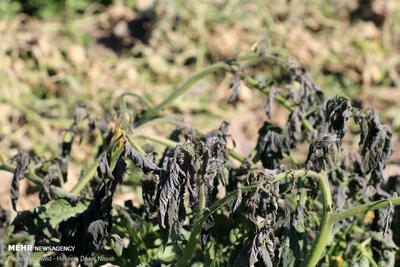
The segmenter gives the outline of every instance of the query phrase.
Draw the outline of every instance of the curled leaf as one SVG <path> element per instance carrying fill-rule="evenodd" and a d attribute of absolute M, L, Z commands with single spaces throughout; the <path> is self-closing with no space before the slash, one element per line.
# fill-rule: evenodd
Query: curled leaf
<path fill-rule="evenodd" d="M 241 76 L 243 72 L 241 69 L 237 71 L 232 79 L 230 86 L 231 89 L 233 90 L 231 95 L 228 101 L 229 104 L 233 104 L 236 103 L 239 97 L 240 93 L 241 80 Z"/>
<path fill-rule="evenodd" d="M 112 173 L 112 177 L 108 177 L 109 174 L 106 170 L 103 174 L 100 167 L 100 175 L 104 175 L 109 178 L 107 182 L 96 191 L 94 199 L 90 203 L 87 209 L 81 213 L 73 217 L 71 217 L 61 222 L 58 229 L 61 236 L 60 242 L 62 246 L 67 246 L 71 245 L 75 246 L 75 250 L 69 254 L 77 256 L 87 256 L 93 251 L 100 249 L 103 238 L 110 233 L 112 225 L 112 220 L 111 213 L 113 196 L 117 185 L 122 182 L 122 178 L 126 168 L 126 164 L 122 157 L 120 156 Z M 107 167 L 108 163 L 103 163 L 103 167 Z"/>
<path fill-rule="evenodd" d="M 327 134 L 312 142 L 311 142 L 306 162 L 308 165 L 309 161 L 314 170 L 319 171 L 326 168 L 331 167 L 335 164 L 337 158 L 337 154 L 336 139 L 334 136 Z"/>
<path fill-rule="evenodd" d="M 341 140 L 344 136 L 347 130 L 346 123 L 350 116 L 351 107 L 349 99 L 345 97 L 341 96 L 337 96 L 328 100 L 326 106 L 326 115 L 325 120 L 328 125 L 328 133 L 335 135 L 338 140 Z"/>
<path fill-rule="evenodd" d="M 156 200 L 159 206 L 159 212 L 160 228 L 166 230 L 166 233 L 164 241 L 167 241 L 171 233 L 172 227 L 174 227 L 176 232 L 179 233 L 181 225 L 186 217 L 184 202 L 185 187 L 189 179 L 196 174 L 196 169 L 193 165 L 193 160 L 194 154 L 188 150 L 193 150 L 192 144 L 190 141 L 183 144 L 178 144 L 174 150 L 170 150 L 168 154 L 164 155 L 163 160 Z M 187 150 L 185 146 L 192 148 Z"/>
<path fill-rule="evenodd" d="M 373 108 L 368 108 L 367 110 L 358 113 L 354 118 L 356 123 L 360 126 L 361 132 L 361 136 L 359 144 L 363 168 L 366 174 L 371 174 L 371 184 L 375 185 L 383 180 L 383 170 L 387 161 L 394 150 L 391 141 L 392 134 L 389 128 L 385 125 L 381 124 L 378 116 Z"/>
<path fill-rule="evenodd" d="M 392 223 L 395 211 L 394 206 L 389 197 L 388 200 L 389 205 L 384 209 L 380 209 L 379 212 L 380 221 L 379 224 L 383 226 L 383 238 L 385 238 L 387 234 L 390 229 L 391 223 Z"/>
<path fill-rule="evenodd" d="M 142 188 L 142 196 L 144 204 L 144 207 L 148 215 L 152 215 L 155 209 L 155 201 L 157 190 L 158 180 L 158 176 L 154 174 L 150 173 L 145 175 L 144 175 L 142 179 L 141 178 Z"/>
<path fill-rule="evenodd" d="M 25 173 L 29 167 L 30 159 L 29 155 L 26 153 L 22 153 L 17 156 L 17 165 L 13 176 L 10 193 L 11 197 L 12 206 L 15 211 L 16 211 L 16 203 L 18 199 L 19 195 L 19 184 L 20 180 L 24 177 Z"/>
<path fill-rule="evenodd" d="M 262 229 L 259 233 L 256 234 L 251 243 L 242 250 L 235 262 L 235 267 L 247 266 L 254 267 L 261 257 L 264 266 L 269 267 L 273 267 L 273 265 L 270 254 L 270 253 L 274 251 L 269 251 L 267 244 L 271 245 L 270 246 L 271 250 L 273 250 L 273 244 L 269 237 L 269 233 L 266 229 Z"/>
<path fill-rule="evenodd" d="M 155 163 L 153 158 L 147 157 L 142 154 L 132 147 L 128 141 L 125 141 L 124 147 L 125 149 L 125 157 L 126 157 L 130 158 L 135 165 L 142 169 L 144 173 L 154 172 L 155 171 L 159 171 L 160 169 Z"/>
<path fill-rule="evenodd" d="M 269 93 L 267 102 L 264 108 L 265 111 L 269 119 L 271 119 L 272 116 L 271 111 L 272 104 L 277 94 L 278 95 L 280 93 L 279 88 L 273 87 L 272 87 Z"/>
<path fill-rule="evenodd" d="M 256 148 L 259 154 L 261 160 L 263 164 L 264 168 L 270 169 L 274 169 L 279 168 L 280 161 L 283 157 L 283 154 L 288 154 L 290 151 L 290 146 L 288 138 L 282 135 L 282 130 L 279 126 L 273 125 L 266 121 L 259 131 L 259 136 Z"/>

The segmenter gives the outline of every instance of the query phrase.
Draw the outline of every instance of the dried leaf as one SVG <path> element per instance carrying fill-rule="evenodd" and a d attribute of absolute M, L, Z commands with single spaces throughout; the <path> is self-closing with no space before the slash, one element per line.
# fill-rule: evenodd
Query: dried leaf
<path fill-rule="evenodd" d="M 326 106 L 326 115 L 325 120 L 328 125 L 328 132 L 336 136 L 339 141 L 343 138 L 347 130 L 346 123 L 350 116 L 351 107 L 349 99 L 345 97 L 341 96 L 337 96 L 328 100 Z"/>
<path fill-rule="evenodd" d="M 110 233 L 112 225 L 112 220 L 111 213 L 113 196 L 117 185 L 122 182 L 122 178 L 126 168 L 126 164 L 121 155 L 117 162 L 115 167 L 111 174 L 113 177 L 108 177 L 109 174 L 107 168 L 108 163 L 103 162 L 104 173 L 102 173 L 102 168 L 99 168 L 100 175 L 106 176 L 109 180 L 95 193 L 95 197 L 91 202 L 87 209 L 81 213 L 73 217 L 71 217 L 61 222 L 58 229 L 61 235 L 60 243 L 64 246 L 75 245 L 75 250 L 67 254 L 78 256 L 88 256 L 92 251 L 97 250 L 101 247 L 101 243 L 104 237 Z M 105 161 L 108 159 L 104 158 L 102 159 Z"/>
<path fill-rule="evenodd" d="M 143 155 L 131 146 L 129 142 L 125 140 L 125 146 L 124 144 L 125 152 L 125 157 L 126 157 L 130 158 L 135 165 L 142 169 L 144 173 L 155 172 L 159 171 L 161 169 L 155 164 L 153 156 L 149 157 L 147 157 Z"/>
<path fill-rule="evenodd" d="M 142 179 L 141 178 L 142 188 L 142 196 L 144 204 L 144 207 L 148 215 L 152 216 L 153 212 L 156 210 L 155 207 L 155 201 L 157 190 L 158 180 L 158 176 L 154 174 L 150 173 L 145 175 L 144 175 Z"/>
<path fill-rule="evenodd" d="M 172 227 L 175 226 L 175 231 L 179 234 L 181 225 L 185 219 L 184 194 L 186 185 L 191 176 L 195 175 L 195 168 L 193 165 L 193 159 L 194 155 L 183 147 L 188 146 L 193 148 L 190 141 L 183 144 L 179 144 L 171 151 L 163 157 L 162 167 L 160 175 L 160 180 L 156 200 L 159 206 L 159 212 L 160 228 L 166 230 L 166 233 L 164 241 L 166 243 L 171 233 Z"/>
<path fill-rule="evenodd" d="M 272 116 L 271 111 L 272 104 L 277 94 L 278 95 L 280 93 L 279 88 L 273 87 L 272 87 L 269 93 L 267 102 L 264 108 L 265 111 L 269 119 L 271 119 Z"/>
<path fill-rule="evenodd" d="M 261 257 L 265 267 L 273 267 L 272 261 L 266 244 L 272 243 L 269 238 L 269 233 L 265 228 L 256 234 L 251 243 L 242 250 L 238 257 L 235 261 L 235 267 L 247 266 L 254 267 Z"/>
<path fill-rule="evenodd" d="M 282 135 L 282 129 L 278 126 L 273 125 L 266 121 L 259 131 L 259 136 L 256 148 L 259 154 L 261 160 L 263 164 L 264 168 L 270 169 L 274 169 L 279 168 L 280 161 L 283 157 L 283 154 L 288 154 L 290 151 L 290 147 L 288 138 Z"/>
<path fill-rule="evenodd" d="M 16 205 L 19 195 L 19 184 L 20 180 L 24 178 L 25 173 L 29 167 L 30 159 L 29 155 L 25 153 L 24 153 L 17 155 L 17 165 L 13 176 L 10 193 L 11 197 L 11 201 L 13 209 L 16 211 Z"/>
<path fill-rule="evenodd" d="M 360 126 L 361 132 L 361 136 L 359 144 L 360 148 L 360 154 L 362 158 L 362 162 L 363 168 L 366 174 L 372 173 L 370 183 L 374 186 L 383 180 L 383 170 L 388 159 L 393 152 L 393 147 L 391 141 L 392 134 L 389 128 L 385 125 L 381 125 L 378 116 L 373 108 L 368 108 L 368 109 L 356 115 L 354 119 L 356 123 Z"/>

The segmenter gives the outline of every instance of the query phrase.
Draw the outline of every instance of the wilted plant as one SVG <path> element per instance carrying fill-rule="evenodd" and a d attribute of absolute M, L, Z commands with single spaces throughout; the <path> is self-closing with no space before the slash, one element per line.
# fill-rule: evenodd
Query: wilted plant
<path fill-rule="evenodd" d="M 389 181 L 383 182 L 383 169 L 393 151 L 390 128 L 382 124 L 373 108 L 360 110 L 351 106 L 349 99 L 343 96 L 337 96 L 325 101 L 323 92 L 313 81 L 309 73 L 292 62 L 258 51 L 242 57 L 217 63 L 194 75 L 160 104 L 153 107 L 139 96 L 127 93 L 120 97 L 122 103 L 125 96 L 133 95 L 146 103 L 147 109 L 112 127 L 85 115 L 85 109 L 81 106 L 76 107 L 74 124 L 66 132 L 58 158 L 44 161 L 20 152 L 10 163 L 1 158 L 1 169 L 14 173 L 11 189 L 11 200 L 15 211 L 21 179 L 26 178 L 41 187 L 40 197 L 41 205 L 35 209 L 19 212 L 3 237 L 0 248 L 4 256 L 3 244 L 14 243 L 21 234 L 31 243 L 42 244 L 75 245 L 73 256 L 107 255 L 116 257 L 116 264 L 125 266 L 146 263 L 155 265 L 188 266 L 194 262 L 203 262 L 204 266 L 256 266 L 314 266 L 319 263 L 332 264 L 345 260 L 355 264 L 367 260 L 371 266 L 386 265 L 394 266 L 397 247 L 394 243 L 391 225 L 395 206 L 400 205 L 400 198 L 396 196 L 396 188 L 388 186 Z M 239 92 L 238 83 L 242 80 L 249 86 L 270 96 L 264 108 L 268 118 L 272 118 L 271 105 L 274 100 L 290 111 L 286 127 L 275 125 L 267 120 L 260 129 L 257 144 L 249 157 L 243 157 L 228 147 L 232 139 L 228 132 L 229 123 L 224 121 L 217 130 L 205 134 L 186 124 L 163 115 L 162 111 L 200 79 L 219 70 L 234 74 L 233 93 L 229 101 L 234 103 Z M 67 174 L 69 156 L 74 138 L 89 136 L 98 128 L 103 140 L 93 164 L 81 177 L 71 192 L 66 192 L 63 187 Z M 114 206 L 118 214 L 112 215 L 113 199 L 117 186 L 123 182 L 127 173 L 140 175 L 143 203 L 139 206 L 126 201 L 125 207 Z M 259 82 L 247 75 L 243 62 L 255 65 L 262 63 L 279 67 L 284 75 L 278 80 Z M 163 122 L 178 125 L 169 139 L 142 134 L 142 130 L 153 122 Z M 360 136 L 359 151 L 348 151 L 343 141 L 350 118 Z M 139 138 L 167 146 L 161 157 L 139 146 L 137 142 Z M 292 154 L 298 143 L 309 142 L 308 156 L 304 163 L 299 163 Z M 2 211 L 2 230 L 8 225 L 8 215 Z M 384 234 L 362 235 L 363 229 Z M 77 124 L 87 124 L 85 131 L 77 131 Z M 365 213 L 370 217 L 352 218 Z M 125 119 L 124 109 L 118 109 Z"/>

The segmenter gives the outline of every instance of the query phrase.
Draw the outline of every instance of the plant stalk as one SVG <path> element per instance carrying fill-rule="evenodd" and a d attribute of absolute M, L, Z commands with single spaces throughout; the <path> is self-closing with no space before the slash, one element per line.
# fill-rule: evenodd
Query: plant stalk
<path fill-rule="evenodd" d="M 198 193 L 199 197 L 198 210 L 197 217 L 199 218 L 203 215 L 205 208 L 205 186 L 204 182 L 203 173 L 200 166 L 198 159 L 196 159 L 194 164 L 198 171 L 198 177 L 197 175 L 198 183 Z"/>
<path fill-rule="evenodd" d="M 264 60 L 274 61 L 285 66 L 285 61 L 273 55 L 262 55 L 258 53 L 251 53 L 249 54 L 229 60 L 218 62 L 193 75 L 189 79 L 176 89 L 162 102 L 153 108 L 148 110 L 144 116 L 136 123 L 137 127 L 159 116 L 159 113 L 163 110 L 177 98 L 184 93 L 198 81 L 208 75 L 216 72 L 222 70 L 235 74 L 236 70 L 231 66 L 240 62 L 249 61 L 254 61 L 257 63 Z M 241 77 L 247 84 L 268 95 L 270 90 L 260 83 L 248 76 L 241 75 Z M 284 98 L 278 95 L 275 98 L 277 102 L 291 112 L 295 111 L 295 108 Z M 308 121 L 305 119 L 301 122 L 307 131 L 312 132 L 313 128 Z"/>

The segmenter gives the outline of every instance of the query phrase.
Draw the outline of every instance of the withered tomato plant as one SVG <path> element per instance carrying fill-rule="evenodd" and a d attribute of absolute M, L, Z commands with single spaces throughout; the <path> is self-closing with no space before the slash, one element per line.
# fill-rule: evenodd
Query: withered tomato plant
<path fill-rule="evenodd" d="M 76 107 L 73 125 L 65 131 L 58 157 L 44 160 L 22 151 L 11 160 L 1 159 L 1 169 L 14 173 L 10 190 L 12 207 L 19 213 L 11 222 L 8 210 L 1 210 L 0 250 L 4 264 L 11 264 L 6 260 L 9 255 L 29 256 L 31 252 L 11 252 L 6 249 L 9 244 L 74 246 L 74 250 L 49 253 L 53 258 L 61 255 L 72 258 L 82 265 L 101 265 L 106 261 L 121 266 L 354 266 L 399 266 L 398 245 L 400 233 L 398 220 L 392 224 L 396 208 L 400 204 L 398 176 L 384 179 L 383 169 L 393 151 L 391 130 L 380 122 L 377 112 L 373 108 L 361 109 L 352 106 L 348 98 L 340 95 L 326 100 L 323 90 L 316 85 L 307 71 L 294 63 L 259 51 L 248 55 L 217 63 L 193 75 L 160 104 L 153 106 L 140 96 L 127 92 L 118 99 L 113 122 L 93 119 L 82 105 Z M 258 138 L 253 150 L 247 157 L 235 152 L 233 137 L 229 134 L 229 122 L 223 120 L 219 128 L 209 132 L 204 132 L 169 116 L 164 111 L 173 101 L 199 80 L 217 72 L 233 73 L 231 103 L 235 103 L 240 93 L 240 81 L 269 97 L 265 106 L 265 121 L 258 132 Z M 70 193 L 63 188 L 68 175 L 68 164 L 74 139 L 87 139 L 95 130 L 101 135 L 102 141 L 91 167 L 84 171 Z M 18 211 L 19 184 L 22 179 L 28 179 L 39 187 L 40 206 L 31 210 Z M 141 192 L 141 201 L 127 201 L 121 206 L 112 201 L 120 185 L 128 185 L 136 193 Z M 290 112 L 285 125 L 276 125 L 270 121 L 274 116 L 270 106 L 275 101 Z M 259 81 L 251 76 L 251 69 L 278 68 L 282 76 Z M 145 135 L 145 128 L 164 123 L 176 125 L 175 130 L 162 136 Z M 130 96 L 144 102 L 146 108 L 134 114 L 124 99 Z M 299 162 L 294 153 L 300 144 L 307 145 L 308 153 L 305 162 Z M 141 147 L 139 140 L 165 147 L 163 153 L 157 154 L 151 146 Z M 359 136 L 358 148 L 343 141 L 346 135 Z M 54 263 L 42 261 L 40 265 L 50 265 Z M 43 253 L 32 252 L 32 255 L 43 256 Z M 31 258 L 25 257 L 26 265 Z"/>

